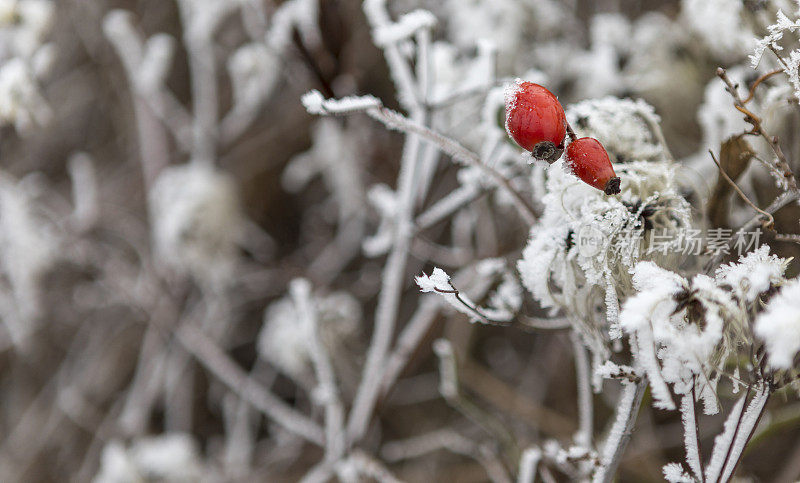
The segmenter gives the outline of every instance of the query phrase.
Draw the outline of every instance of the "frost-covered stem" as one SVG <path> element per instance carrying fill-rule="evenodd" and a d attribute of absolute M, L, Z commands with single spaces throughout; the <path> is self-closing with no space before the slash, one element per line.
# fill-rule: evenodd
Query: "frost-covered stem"
<path fill-rule="evenodd" d="M 516 79 L 509 77 L 506 77 L 497 79 L 490 83 L 456 91 L 435 101 L 429 103 L 428 107 L 432 110 L 437 110 L 449 107 L 454 104 L 471 97 L 481 96 L 485 96 L 489 91 L 495 87 L 501 86 L 509 83 L 513 83 Z"/>
<path fill-rule="evenodd" d="M 638 383 L 623 383 L 623 391 L 616 410 L 615 421 L 611 428 L 604 444 L 601 465 L 596 471 L 593 477 L 593 483 L 610 483 L 613 479 L 631 435 L 647 385 L 647 378 L 644 375 Z"/>
<path fill-rule="evenodd" d="M 424 28 L 419 30 L 415 33 L 415 37 L 417 46 L 417 66 L 416 71 L 420 95 L 420 107 L 427 111 L 427 105 L 432 87 L 433 81 L 431 73 L 430 51 L 431 41 L 431 33 L 429 29 Z"/>
<path fill-rule="evenodd" d="M 417 230 L 421 231 L 431 227 L 437 223 L 448 218 L 454 213 L 479 197 L 483 192 L 474 185 L 470 184 L 466 185 L 462 185 L 449 193 L 431 206 L 425 211 L 416 217 L 415 224 Z"/>
<path fill-rule="evenodd" d="M 480 308 L 461 296 L 460 291 L 454 287 L 451 289 L 442 289 L 435 286 L 434 292 L 444 295 L 452 295 L 457 303 L 467 310 L 460 310 L 463 312 L 474 317 L 479 321 L 486 324 L 506 326 L 510 324 L 510 321 L 493 319 L 486 315 L 481 308 Z"/>
<path fill-rule="evenodd" d="M 777 50 L 775 46 L 771 45 L 770 44 L 768 48 L 773 52 L 779 62 L 783 67 L 783 69 L 787 72 L 791 71 L 790 70 L 785 60 L 778 50 Z"/>
<path fill-rule="evenodd" d="M 483 466 L 490 480 L 494 482 L 511 482 L 504 466 L 490 450 L 484 445 L 479 444 L 465 437 L 450 428 L 433 431 L 401 440 L 391 442 L 384 444 L 381 451 L 383 459 L 390 462 L 395 462 L 420 457 L 434 452 L 438 450 L 444 450 L 471 458 Z"/>
<path fill-rule="evenodd" d="M 189 65 L 192 82 L 192 97 L 194 118 L 193 131 L 193 161 L 205 164 L 213 164 L 215 156 L 217 132 L 218 107 L 216 73 L 212 43 L 210 39 L 198 38 L 189 35 L 185 38 L 188 49 Z"/>
<path fill-rule="evenodd" d="M 401 481 L 394 476 L 389 469 L 376 459 L 360 450 L 355 450 L 340 466 L 346 467 L 351 465 L 356 471 L 359 476 L 366 476 L 380 483 L 400 483 Z M 340 478 L 343 482 L 345 478 Z"/>
<path fill-rule="evenodd" d="M 334 470 L 332 462 L 325 460 L 310 468 L 311 469 L 300 479 L 300 483 L 327 483 L 333 475 Z"/>
<path fill-rule="evenodd" d="M 199 363 L 233 391 L 283 428 L 319 446 L 325 446 L 325 435 L 321 428 L 312 420 L 298 412 L 268 390 L 249 378 L 245 372 L 233 361 L 210 339 L 199 330 L 184 323 L 175 331 L 181 345 L 195 357 Z"/>
<path fill-rule="evenodd" d="M 398 93 L 398 100 L 402 103 L 403 107 L 409 110 L 418 109 L 421 104 L 419 100 L 419 95 L 412 71 L 396 43 L 390 43 L 383 46 L 384 55 L 388 65 L 390 73 Z M 364 0 L 363 9 L 370 25 L 374 31 L 391 23 L 386 6 L 386 0 Z"/>
<path fill-rule="evenodd" d="M 177 0 L 180 9 L 184 32 L 183 37 L 187 52 L 189 71 L 191 79 L 191 86 L 193 113 L 193 123 L 192 162 L 211 165 L 215 162 L 219 115 L 218 110 L 218 101 L 216 64 L 214 56 L 213 33 L 213 25 L 201 31 L 201 23 L 198 18 L 202 13 L 191 11 L 202 7 L 195 3 L 184 0 Z"/>
<path fill-rule="evenodd" d="M 440 394 L 450 405 L 471 421 L 496 438 L 507 450 L 513 452 L 512 457 L 515 461 L 519 456 L 519 450 L 511 433 L 502 422 L 480 408 L 462 394 L 458 377 L 458 367 L 452 343 L 446 339 L 437 339 L 433 344 L 433 349 L 439 360 L 440 383 L 439 388 Z"/>
<path fill-rule="evenodd" d="M 757 426 L 762 416 L 770 395 L 771 391 L 769 384 L 761 380 L 758 384 L 755 394 L 737 424 L 737 428 L 727 454 L 722 472 L 718 481 L 723 482 L 727 482 L 731 480 L 739 463 L 746 444 L 750 441 Z"/>
<path fill-rule="evenodd" d="M 416 134 L 435 145 L 441 150 L 457 161 L 467 165 L 476 167 L 511 195 L 513 203 L 527 223 L 531 225 L 535 223 L 537 216 L 534 209 L 510 183 L 508 179 L 494 169 L 481 162 L 480 157 L 454 140 L 434 131 L 403 116 L 397 112 L 381 106 L 380 108 L 372 108 L 367 110 L 367 114 L 386 125 L 388 128 Z"/>
<path fill-rule="evenodd" d="M 392 388 L 405 367 L 409 358 L 425 336 L 441 310 L 441 304 L 434 298 L 425 298 L 420 304 L 415 312 L 398 337 L 397 342 L 392 352 L 387 358 L 381 382 L 382 389 L 381 393 L 385 395 Z"/>
<path fill-rule="evenodd" d="M 381 390 L 381 379 L 396 322 L 403 279 L 413 232 L 413 206 L 419 166 L 425 152 L 421 142 L 421 133 L 405 129 L 406 136 L 397 189 L 398 207 L 392 246 L 384 268 L 375 319 L 375 328 L 362 375 L 362 379 L 356 394 L 347 426 L 347 441 L 351 443 L 361 438 L 365 433 Z M 409 122 L 428 130 L 423 124 L 428 116 L 421 102 L 419 93 L 429 90 L 430 68 L 427 51 L 431 35 L 424 29 L 418 35 L 418 53 L 421 57 L 418 66 L 419 85 L 415 83 L 414 75 L 394 41 L 382 46 L 393 78 L 396 83 L 399 97 L 411 114 L 411 120 L 397 114 Z M 384 0 L 366 0 L 362 6 L 374 33 L 391 22 Z M 367 113 L 372 116 L 385 110 L 382 106 L 367 109 Z"/>
<path fill-rule="evenodd" d="M 99 202 L 98 182 L 94 163 L 91 157 L 85 153 L 79 153 L 72 156 L 69 160 L 68 167 L 72 190 L 73 210 L 70 216 L 71 220 L 79 231 L 85 231 L 92 227 L 98 219 L 100 209 Z"/>
<path fill-rule="evenodd" d="M 297 309 L 300 322 L 304 327 L 304 332 L 309 335 L 307 342 L 312 363 L 318 380 L 317 395 L 324 405 L 325 409 L 326 454 L 325 459 L 329 461 L 335 461 L 342 457 L 344 452 L 344 410 L 340 399 L 334 371 L 327 349 L 320 341 L 317 315 L 311 299 L 311 287 L 309 281 L 302 279 L 298 279 L 290 282 L 289 291 Z"/>
<path fill-rule="evenodd" d="M 539 448 L 533 447 L 525 450 L 522 455 L 519 466 L 517 483 L 533 483 L 536 475 L 537 468 L 542 456 L 542 452 Z"/>
<path fill-rule="evenodd" d="M 800 244 L 800 234 L 776 234 L 775 236 L 774 234 L 774 239 L 780 241 Z"/>
<path fill-rule="evenodd" d="M 575 436 L 575 440 L 578 445 L 585 448 L 591 448 L 592 444 L 593 424 L 593 397 L 590 377 L 591 377 L 588 357 L 580 336 L 577 332 L 571 331 L 570 336 L 573 348 L 575 363 L 578 398 L 579 429 Z"/>
<path fill-rule="evenodd" d="M 365 433 L 381 388 L 381 376 L 395 327 L 412 233 L 413 207 L 415 179 L 421 146 L 421 139 L 412 133 L 406 137 L 398 182 L 398 206 L 392 246 L 382 273 L 382 282 L 376 310 L 374 330 L 362 376 L 347 423 L 347 441 L 351 443 L 361 438 Z M 421 111 L 416 116 L 424 115 Z"/>
<path fill-rule="evenodd" d="M 191 117 L 177 100 L 165 90 L 163 85 L 151 86 L 141 83 L 142 66 L 144 51 L 144 41 L 133 26 L 130 13 L 120 10 L 114 10 L 107 15 L 103 23 L 103 31 L 120 59 L 129 84 L 134 102 L 135 116 L 139 117 L 143 109 L 154 115 L 169 129 L 181 148 L 190 148 L 188 132 L 191 121 Z M 171 49 L 167 55 L 172 55 Z"/>
<path fill-rule="evenodd" d="M 163 127 L 148 104 L 146 97 L 142 95 L 140 88 L 139 72 L 142 61 L 143 51 L 143 42 L 133 27 L 130 14 L 116 9 L 107 15 L 103 25 L 105 35 L 113 46 L 122 63 L 133 98 L 134 113 L 140 158 L 145 186 L 148 191 L 161 168 L 167 165 L 169 154 L 167 139 Z"/>
<path fill-rule="evenodd" d="M 508 193 L 518 211 L 528 224 L 534 224 L 537 217 L 536 212 L 528 201 L 513 187 L 508 179 L 491 167 L 481 162 L 480 156 L 466 148 L 456 141 L 432 130 L 415 119 L 410 119 L 395 111 L 384 107 L 378 99 L 371 96 L 366 96 L 336 100 L 325 100 L 319 92 L 313 90 L 304 96 L 303 101 L 309 111 L 316 114 L 343 114 L 359 112 L 364 112 L 374 119 L 384 124 L 387 128 L 410 134 L 415 134 L 432 143 L 455 161 L 478 169 Z"/>
<path fill-rule="evenodd" d="M 701 459 L 701 454 L 698 436 L 698 429 L 695 404 L 695 390 L 693 385 L 691 392 L 684 395 L 682 399 L 680 408 L 684 433 L 684 443 L 686 451 L 686 461 L 697 479 L 702 483 L 704 480 Z"/>
<path fill-rule="evenodd" d="M 572 325 L 571 321 L 565 317 L 548 319 L 548 318 L 517 316 L 516 320 L 523 326 L 526 327 L 538 330 L 564 330 L 570 328 Z"/>

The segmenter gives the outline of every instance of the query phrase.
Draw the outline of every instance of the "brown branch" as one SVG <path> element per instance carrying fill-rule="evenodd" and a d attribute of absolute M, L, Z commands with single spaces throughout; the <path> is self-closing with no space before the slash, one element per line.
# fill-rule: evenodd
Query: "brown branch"
<path fill-rule="evenodd" d="M 746 104 L 752 100 L 754 96 L 756 88 L 764 81 L 775 75 L 785 71 L 781 68 L 769 72 L 762 75 L 757 79 L 753 83 L 750 88 L 748 97 L 746 99 L 742 100 L 742 104 Z"/>
<path fill-rule="evenodd" d="M 773 215 L 761 209 L 751 201 L 732 179 L 727 174 L 714 155 L 713 151 L 709 150 L 712 159 L 718 168 L 720 173 L 746 203 L 750 205 L 753 209 L 765 216 L 767 220 L 764 224 L 765 229 L 771 229 L 774 225 L 774 219 Z"/>
<path fill-rule="evenodd" d="M 724 69 L 720 67 L 716 72 L 717 76 L 726 84 L 726 90 L 730 93 L 734 100 L 734 107 L 745 115 L 745 121 L 752 125 L 753 128 L 750 134 L 757 135 L 763 138 L 771 148 L 776 157 L 777 161 L 774 166 L 769 166 L 769 168 L 775 171 L 778 176 L 786 180 L 788 187 L 788 191 L 796 192 L 798 188 L 795 177 L 785 156 L 780 147 L 777 137 L 771 136 L 766 132 L 762 125 L 761 118 L 748 109 L 744 105 L 744 101 L 740 96 L 735 85 L 732 82 Z"/>

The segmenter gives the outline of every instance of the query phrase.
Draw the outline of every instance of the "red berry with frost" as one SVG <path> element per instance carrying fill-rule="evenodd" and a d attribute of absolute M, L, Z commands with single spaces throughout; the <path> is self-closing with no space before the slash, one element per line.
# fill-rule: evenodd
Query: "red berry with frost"
<path fill-rule="evenodd" d="M 518 81 L 514 84 L 507 87 L 505 94 L 506 122 L 506 129 L 508 133 L 520 147 L 531 152 L 535 158 L 545 160 L 552 163 L 562 155 L 566 133 L 566 117 L 563 109 L 556 96 L 543 86 L 530 82 Z"/>
<path fill-rule="evenodd" d="M 569 144 L 566 150 L 566 163 L 575 175 L 588 184 L 609 194 L 618 194 L 620 190 L 620 178 L 616 176 L 608 155 L 602 144 L 594 138 L 585 137 L 577 139 Z"/>

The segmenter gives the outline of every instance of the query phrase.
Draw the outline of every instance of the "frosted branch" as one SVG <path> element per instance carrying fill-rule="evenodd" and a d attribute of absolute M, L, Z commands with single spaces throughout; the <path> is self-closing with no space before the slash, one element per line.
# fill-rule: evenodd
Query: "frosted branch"
<path fill-rule="evenodd" d="M 184 324 L 177 331 L 178 339 L 187 350 L 194 355 L 197 361 L 205 367 L 223 383 L 279 425 L 305 439 L 320 446 L 324 445 L 325 437 L 323 432 L 316 423 L 298 412 L 251 379 L 221 350 L 215 345 L 213 341 L 198 330 Z"/>
<path fill-rule="evenodd" d="M 320 339 L 317 317 L 311 296 L 311 290 L 310 283 L 303 279 L 297 279 L 291 282 L 289 290 L 297 310 L 304 333 L 308 334 L 308 345 L 310 357 L 318 380 L 318 385 L 315 396 L 325 406 L 326 446 L 326 459 L 330 461 L 338 460 L 344 454 L 344 410 L 339 397 L 339 392 L 332 364 L 327 349 Z"/>
<path fill-rule="evenodd" d="M 647 387 L 647 381 L 645 377 L 638 383 L 623 382 L 623 390 L 615 414 L 615 420 L 603 445 L 601 464 L 596 470 L 593 476 L 593 483 L 610 483 L 613 479 L 626 447 L 631 437 L 633 429 L 644 394 Z"/>
<path fill-rule="evenodd" d="M 469 166 L 475 167 L 488 176 L 510 195 L 521 216 L 531 225 L 536 221 L 536 213 L 532 206 L 510 184 L 509 180 L 492 168 L 481 162 L 480 157 L 457 142 L 430 129 L 392 110 L 383 107 L 379 100 L 372 96 L 349 97 L 337 100 L 327 100 L 317 91 L 311 91 L 304 95 L 302 101 L 307 110 L 313 114 L 343 114 L 359 112 L 364 112 L 390 129 L 417 135 L 431 143 L 458 163 Z"/>

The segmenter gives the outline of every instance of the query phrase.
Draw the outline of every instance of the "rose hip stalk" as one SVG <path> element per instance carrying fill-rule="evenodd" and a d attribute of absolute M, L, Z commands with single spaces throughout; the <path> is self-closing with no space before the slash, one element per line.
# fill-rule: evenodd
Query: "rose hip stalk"
<path fill-rule="evenodd" d="M 608 195 L 620 193 L 620 178 L 616 176 L 608 155 L 601 143 L 594 138 L 584 137 L 575 140 L 568 145 L 566 152 L 566 163 L 575 175 L 588 184 L 603 191 Z"/>
<path fill-rule="evenodd" d="M 563 151 L 566 132 L 566 117 L 563 109 L 555 95 L 545 88 L 534 83 L 517 80 L 516 84 L 508 87 L 505 94 L 506 120 L 506 129 L 508 133 L 520 147 L 531 152 L 534 157 L 552 163 L 560 157 Z"/>

